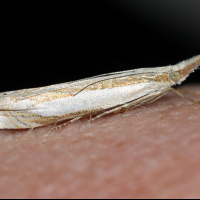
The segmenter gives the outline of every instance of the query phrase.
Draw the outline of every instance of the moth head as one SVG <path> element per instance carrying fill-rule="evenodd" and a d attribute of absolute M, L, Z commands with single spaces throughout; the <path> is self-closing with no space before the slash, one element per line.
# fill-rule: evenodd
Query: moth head
<path fill-rule="evenodd" d="M 200 55 L 196 56 L 190 59 L 183 61 L 179 63 L 173 67 L 173 72 L 172 70 L 169 74 L 171 80 L 177 84 L 181 84 L 189 75 L 191 73 L 200 66 Z"/>

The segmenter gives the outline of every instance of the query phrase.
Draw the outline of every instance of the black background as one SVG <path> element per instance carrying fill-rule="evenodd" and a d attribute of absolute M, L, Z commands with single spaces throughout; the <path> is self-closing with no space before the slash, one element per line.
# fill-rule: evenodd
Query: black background
<path fill-rule="evenodd" d="M 0 91 L 4 91 L 43 86 L 75 80 L 105 73 L 130 69 L 145 67 L 152 67 L 163 66 L 176 63 L 183 60 L 199 54 L 200 46 L 200 0 L 170 0 L 166 1 L 160 0 L 103 0 L 101 1 L 66 1 L 62 4 L 55 3 L 37 4 L 15 4 L 2 6 L 1 27 L 1 63 L 0 61 L 1 70 Z M 200 83 L 200 70 L 198 70 L 188 78 L 186 83 Z"/>

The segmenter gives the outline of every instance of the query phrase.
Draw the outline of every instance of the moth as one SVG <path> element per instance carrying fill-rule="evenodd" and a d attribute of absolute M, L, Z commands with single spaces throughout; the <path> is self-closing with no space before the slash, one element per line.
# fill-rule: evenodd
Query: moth
<path fill-rule="evenodd" d="M 200 54 L 190 59 L 181 62 L 177 64 L 163 67 L 149 68 L 142 68 L 138 69 L 105 74 L 75 81 L 38 88 L 26 89 L 0 93 L 0 129 L 17 129 L 34 128 L 68 120 L 68 121 L 56 127 L 57 128 L 87 116 L 95 116 L 89 119 L 86 123 L 91 122 L 107 114 L 119 112 L 138 107 L 138 106 L 152 102 L 159 98 L 167 92 L 171 90 L 180 96 L 194 103 L 200 103 L 186 96 L 171 86 L 182 83 L 188 76 L 192 72 L 200 65 Z"/>

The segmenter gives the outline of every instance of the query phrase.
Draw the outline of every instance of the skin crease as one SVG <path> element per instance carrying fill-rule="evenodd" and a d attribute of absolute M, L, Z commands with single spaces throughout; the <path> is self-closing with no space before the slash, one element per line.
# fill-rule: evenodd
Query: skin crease
<path fill-rule="evenodd" d="M 101 118 L 85 126 L 83 124 L 87 119 L 81 120 L 57 130 L 50 131 L 52 125 L 31 130 L 0 130 L 0 194 L 1 198 L 200 198 L 200 192 L 199 188 L 200 182 L 200 128 L 199 124 L 200 116 L 200 105 L 191 103 L 171 92 L 169 92 L 157 101 L 139 108 L 122 113 L 109 115 Z M 200 91 L 200 86 L 191 86 L 186 89 L 193 91 Z M 199 100 L 200 96 L 188 94 L 191 98 Z"/>

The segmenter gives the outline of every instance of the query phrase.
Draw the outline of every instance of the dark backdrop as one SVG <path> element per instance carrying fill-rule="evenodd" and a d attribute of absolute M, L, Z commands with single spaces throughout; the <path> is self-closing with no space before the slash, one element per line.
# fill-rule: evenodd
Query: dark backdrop
<path fill-rule="evenodd" d="M 166 1 L 160 0 L 107 0 L 103 1 L 65 1 L 65 4 L 51 3 L 43 4 L 13 4 L 2 7 L 1 28 L 1 57 L 0 62 L 1 70 L 0 91 L 5 91 L 32 87 L 36 87 L 65 82 L 104 73 L 144 67 L 152 67 L 163 66 L 176 63 L 200 53 L 200 0 L 170 0 Z M 186 83 L 200 83 L 200 70 L 198 70 L 189 77 Z"/>

